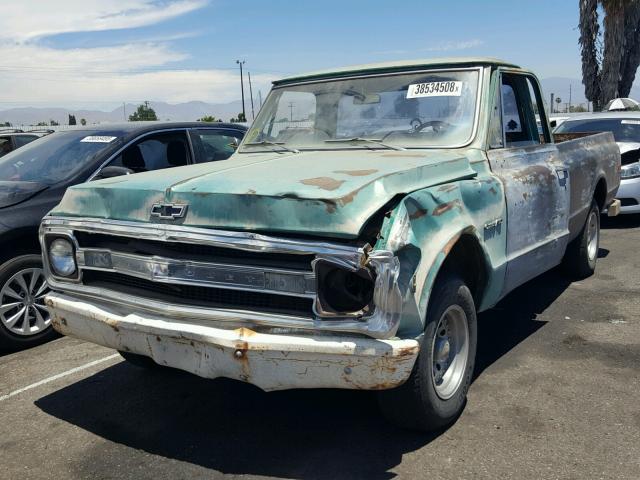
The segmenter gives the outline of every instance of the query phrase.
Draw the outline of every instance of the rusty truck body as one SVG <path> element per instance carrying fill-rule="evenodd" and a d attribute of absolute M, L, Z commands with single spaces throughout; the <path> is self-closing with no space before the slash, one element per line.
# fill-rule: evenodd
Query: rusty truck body
<path fill-rule="evenodd" d="M 549 129 L 539 84 L 533 73 L 497 59 L 470 58 L 376 64 L 308 74 L 277 81 L 238 151 L 228 160 L 97 181 L 70 188 L 59 205 L 42 222 L 40 233 L 46 275 L 53 292 L 45 299 L 58 332 L 116 349 L 133 364 L 175 367 L 207 378 L 226 377 L 251 383 L 267 391 L 294 388 L 337 388 L 378 390 L 382 413 L 401 426 L 428 430 L 450 424 L 461 411 L 472 378 L 477 338 L 476 313 L 490 308 L 513 289 L 561 263 L 577 278 L 592 274 L 598 253 L 600 211 L 613 215 L 619 207 L 614 199 L 619 184 L 620 154 L 611 134 L 606 133 L 555 143 Z M 538 133 L 535 114 L 539 114 L 544 132 Z"/>

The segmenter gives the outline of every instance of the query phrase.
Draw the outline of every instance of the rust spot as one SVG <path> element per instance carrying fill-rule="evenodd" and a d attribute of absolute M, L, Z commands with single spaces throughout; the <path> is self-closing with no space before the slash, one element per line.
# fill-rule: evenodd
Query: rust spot
<path fill-rule="evenodd" d="M 428 210 L 427 209 L 419 208 L 409 215 L 409 219 L 414 220 L 422 217 L 427 215 L 428 214 Z"/>
<path fill-rule="evenodd" d="M 235 333 L 237 333 L 239 337 L 243 338 L 244 337 L 250 337 L 256 335 L 256 332 L 250 329 L 243 327 L 242 327 L 235 330 Z"/>
<path fill-rule="evenodd" d="M 359 190 L 355 190 L 349 193 L 350 194 L 345 195 L 339 199 L 339 203 L 343 206 L 353 201 Z"/>
<path fill-rule="evenodd" d="M 325 204 L 327 213 L 331 214 L 335 213 L 336 209 L 336 205 L 334 202 L 330 202 L 326 201 Z"/>
<path fill-rule="evenodd" d="M 523 194 L 522 195 L 524 200 L 527 200 L 529 195 L 528 192 L 523 192 Z"/>
<path fill-rule="evenodd" d="M 367 176 L 378 172 L 378 170 L 376 169 L 366 169 L 362 170 L 344 170 L 334 171 L 334 173 L 344 174 L 352 176 Z"/>
<path fill-rule="evenodd" d="M 456 189 L 458 187 L 454 184 L 444 184 L 438 188 L 438 191 L 445 192 L 449 192 Z"/>
<path fill-rule="evenodd" d="M 489 190 L 489 192 L 495 195 L 497 194 L 497 192 L 495 188 L 493 187 L 492 186 Z"/>
<path fill-rule="evenodd" d="M 189 342 L 190 346 L 195 347 L 194 343 L 195 342 L 191 341 Z"/>
<path fill-rule="evenodd" d="M 439 216 L 448 211 L 454 209 L 452 208 L 456 208 L 460 209 L 461 208 L 459 200 L 453 200 L 455 201 L 447 202 L 440 204 L 433 210 L 432 215 L 435 216 Z"/>
<path fill-rule="evenodd" d="M 248 189 L 246 193 L 251 195 L 255 195 L 256 194 L 256 190 L 252 189 Z"/>
<path fill-rule="evenodd" d="M 398 349 L 396 356 L 400 357 L 407 356 L 414 356 L 418 347 L 402 347 Z"/>
<path fill-rule="evenodd" d="M 335 190 L 341 186 L 345 182 L 342 180 L 337 180 L 333 178 L 329 177 L 313 177 L 315 178 L 304 179 L 299 182 L 305 185 L 315 186 L 324 190 L 328 190 L 330 191 Z"/>
<path fill-rule="evenodd" d="M 108 319 L 106 319 L 105 322 L 108 325 L 116 332 L 119 332 L 118 323 L 116 320 Z"/>
<path fill-rule="evenodd" d="M 156 339 L 159 343 L 161 340 L 162 339 L 158 336 L 156 336 Z"/>

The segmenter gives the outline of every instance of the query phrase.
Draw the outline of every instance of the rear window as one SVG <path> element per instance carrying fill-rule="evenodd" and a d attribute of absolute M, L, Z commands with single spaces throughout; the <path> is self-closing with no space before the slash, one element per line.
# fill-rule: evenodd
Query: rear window
<path fill-rule="evenodd" d="M 591 119 L 567 120 L 557 127 L 554 133 L 571 133 L 602 132 L 612 132 L 616 142 L 640 142 L 640 118 L 620 118 L 610 119 Z"/>

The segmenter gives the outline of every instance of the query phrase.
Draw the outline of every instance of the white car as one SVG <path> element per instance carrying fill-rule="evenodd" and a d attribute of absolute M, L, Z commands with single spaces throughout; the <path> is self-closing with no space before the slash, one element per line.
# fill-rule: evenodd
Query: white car
<path fill-rule="evenodd" d="M 612 132 L 621 152 L 621 182 L 616 197 L 621 203 L 620 214 L 640 213 L 640 112 L 634 111 L 622 111 L 618 112 L 596 113 L 582 115 L 569 118 L 555 129 L 553 133 L 566 133 L 599 132 L 608 131 Z"/>

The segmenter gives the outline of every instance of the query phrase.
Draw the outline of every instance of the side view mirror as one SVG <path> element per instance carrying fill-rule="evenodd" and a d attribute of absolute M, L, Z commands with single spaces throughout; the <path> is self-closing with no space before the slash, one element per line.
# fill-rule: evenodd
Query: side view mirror
<path fill-rule="evenodd" d="M 100 171 L 93 179 L 96 180 L 115 177 L 125 175 L 133 174 L 135 172 L 129 168 L 118 166 L 107 166 Z"/>

